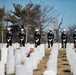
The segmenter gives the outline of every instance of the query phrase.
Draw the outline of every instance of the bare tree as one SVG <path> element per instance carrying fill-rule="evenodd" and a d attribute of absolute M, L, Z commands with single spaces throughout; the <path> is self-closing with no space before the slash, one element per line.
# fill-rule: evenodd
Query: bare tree
<path fill-rule="evenodd" d="M 59 15 L 57 11 L 58 10 L 54 10 L 54 6 L 43 6 L 40 4 L 34 4 L 31 2 L 26 5 L 24 6 L 26 7 L 22 7 L 22 5 L 18 4 L 13 4 L 13 5 L 15 9 L 15 11 L 10 11 L 14 14 L 12 15 L 10 14 L 8 19 L 7 20 L 13 23 L 18 23 L 20 25 L 25 25 L 25 27 L 27 22 L 30 28 L 31 26 L 32 28 L 35 27 L 33 28 L 38 27 L 39 28 L 40 27 L 42 29 L 46 28 L 53 19 Z"/>
<path fill-rule="evenodd" d="M 3 33 L 4 29 L 2 28 L 4 28 L 4 24 L 3 23 L 5 19 L 4 18 L 6 14 L 5 11 L 5 7 L 1 8 L 0 9 L 0 28 L 1 26 L 0 30 L 1 36 L 0 34 L 1 38 L 2 44 L 3 42 L 3 37 L 4 39 L 3 35 L 4 37 Z"/>
<path fill-rule="evenodd" d="M 73 42 L 73 35 L 74 31 L 76 28 L 76 24 L 72 25 L 71 25 L 67 28 L 69 29 L 68 32 L 68 40 L 69 42 Z"/>
<path fill-rule="evenodd" d="M 28 26 L 28 27 L 30 30 L 29 34 L 30 32 L 32 36 L 35 30 L 35 28 L 39 28 L 40 29 L 40 33 L 43 34 L 43 30 L 47 28 L 48 28 L 48 27 L 53 19 L 59 16 L 59 15 L 58 11 L 54 9 L 54 6 L 44 6 L 41 4 L 35 4 L 31 2 L 29 2 L 29 3 L 24 6 L 26 7 L 21 6 L 23 5 L 17 4 L 13 4 L 15 11 L 11 11 L 11 15 L 10 13 L 9 16 L 6 20 L 6 21 L 10 21 L 11 23 L 20 25 L 24 27 L 24 28 Z"/>

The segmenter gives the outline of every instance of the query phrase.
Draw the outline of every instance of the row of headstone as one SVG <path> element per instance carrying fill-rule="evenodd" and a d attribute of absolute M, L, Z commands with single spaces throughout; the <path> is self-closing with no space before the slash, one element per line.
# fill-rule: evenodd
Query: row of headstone
<path fill-rule="evenodd" d="M 67 46 L 66 50 L 67 58 L 68 59 L 71 70 L 71 73 L 73 73 L 73 75 L 76 75 L 76 53 L 75 52 L 74 45 L 70 43 L 68 43 Z"/>
<path fill-rule="evenodd" d="M 7 74 L 11 74 L 16 72 L 16 67 L 20 65 L 22 65 L 22 64 L 25 60 L 26 56 L 27 57 L 26 53 L 30 50 L 31 47 L 30 44 L 28 44 L 24 47 L 19 47 L 19 44 L 16 43 L 16 46 L 14 45 L 16 48 L 11 47 L 9 51 L 8 60 L 7 64 L 7 68 L 6 72 Z M 11 66 L 11 67 L 8 66 L 12 65 Z M 12 48 L 13 48 L 13 49 L 12 50 Z"/>
<path fill-rule="evenodd" d="M 34 44 L 26 44 L 26 46 L 24 47 L 20 47 L 18 43 L 17 43 L 13 44 L 13 45 L 8 47 L 8 48 L 5 47 L 5 43 L 4 45 L 4 49 L 2 46 L 1 51 L 1 61 L 0 65 L 2 65 L 2 67 L 0 67 L 0 68 L 4 69 L 0 72 L 0 75 L 5 75 L 5 70 L 6 72 L 6 74 L 10 74 L 15 73 L 16 75 L 20 75 L 21 74 L 22 75 L 24 72 L 24 75 L 32 75 L 33 74 L 33 70 L 37 68 L 37 64 L 41 61 L 39 60 L 43 60 L 42 59 L 45 55 L 45 49 L 44 44 L 42 44 L 36 48 L 35 48 L 34 47 Z M 27 58 L 27 54 L 31 47 L 32 49 L 33 47 L 34 49 L 34 50 L 33 54 L 32 52 L 29 58 Z M 6 66 L 6 70 L 5 68 Z"/>
<path fill-rule="evenodd" d="M 58 50 L 58 43 L 55 44 L 55 42 L 52 48 L 52 52 L 51 50 L 50 54 L 47 64 L 47 68 L 44 72 L 43 75 L 57 75 L 57 62 Z"/>
<path fill-rule="evenodd" d="M 9 48 L 4 48 L 8 50 L 5 51 L 7 51 L 6 60 L 7 60 L 6 65 L 6 69 L 5 70 L 6 74 L 11 74 L 15 73 L 15 50 L 18 48 L 19 44 L 15 43 L 17 44 L 12 44 L 14 45 L 7 47 Z M 5 54 L 5 53 L 4 52 L 4 54 Z"/>
<path fill-rule="evenodd" d="M 37 69 L 37 65 L 40 61 L 40 59 L 41 61 L 44 55 L 45 57 L 45 52 L 44 45 L 42 44 L 33 50 L 35 51 L 32 53 L 31 54 L 29 58 L 26 57 L 24 60 L 24 64 L 22 65 L 17 65 L 16 68 L 16 75 L 33 75 L 33 70 L 36 69 Z"/>
<path fill-rule="evenodd" d="M 1 60 L 5 65 L 7 62 L 7 57 L 8 55 L 11 56 L 15 55 L 15 49 L 14 51 L 13 46 L 9 46 L 8 48 L 2 48 L 0 49 L 1 55 Z"/>
<path fill-rule="evenodd" d="M 6 42 L 5 44 L 1 44 L 0 42 L 0 75 L 5 75 L 5 70 L 7 62 L 8 50 L 8 48 L 6 48 Z"/>
<path fill-rule="evenodd" d="M 12 43 L 12 47 L 15 49 L 20 47 L 20 44 L 18 43 Z M 2 43 L 4 44 L 0 43 L 0 50 L 2 48 L 6 48 L 7 44 L 8 43 Z M 30 45 L 32 49 L 33 47 L 34 49 L 34 44 L 31 44 L 31 46 L 28 42 L 27 44 L 24 45 Z"/>
<path fill-rule="evenodd" d="M 17 65 L 16 60 L 17 62 L 20 58 L 21 57 L 20 65 L 22 60 L 23 61 L 25 59 L 27 50 L 30 50 L 31 46 L 30 44 L 27 44 L 26 47 L 22 48 L 24 47 L 19 47 L 21 46 L 17 43 L 13 44 L 13 45 L 8 47 L 7 49 L 6 47 L 6 43 L 4 44 L 0 44 L 0 55 L 1 53 L 0 57 L 1 55 L 0 60 L 0 65 L 1 65 L 3 66 L 0 66 L 0 69 L 2 68 L 2 72 L 1 69 L 0 71 L 0 75 L 5 75 L 5 70 L 7 74 L 10 74 L 15 73 L 16 65 L 16 63 Z M 34 46 L 34 44 L 32 44 L 32 49 Z M 19 54 L 20 52 L 20 56 L 19 58 Z M 18 53 L 18 57 L 17 55 Z M 25 57 L 24 55 L 25 53 Z M 24 48 L 25 48 L 25 49 L 24 50 Z M 19 63 L 20 62 L 18 62 L 18 63 Z M 2 63 L 3 63 L 4 64 L 2 64 Z"/>
<path fill-rule="evenodd" d="M 58 44 L 58 51 L 61 47 L 61 43 L 52 43 L 54 44 Z M 48 47 L 48 43 L 46 43 L 45 46 L 46 50 Z M 51 43 L 50 46 L 51 48 Z"/>

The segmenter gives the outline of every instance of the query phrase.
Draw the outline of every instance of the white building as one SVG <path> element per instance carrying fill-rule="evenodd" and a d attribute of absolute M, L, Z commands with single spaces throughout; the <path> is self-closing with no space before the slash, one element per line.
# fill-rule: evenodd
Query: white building
<path fill-rule="evenodd" d="M 58 41 L 58 19 L 55 18 L 52 22 L 52 29 L 54 33 L 54 37 L 55 41 Z"/>

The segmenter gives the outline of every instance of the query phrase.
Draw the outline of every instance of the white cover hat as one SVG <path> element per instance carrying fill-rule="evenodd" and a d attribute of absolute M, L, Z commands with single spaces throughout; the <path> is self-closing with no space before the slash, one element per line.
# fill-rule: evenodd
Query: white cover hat
<path fill-rule="evenodd" d="M 75 30 L 76 32 L 76 29 Z"/>
<path fill-rule="evenodd" d="M 51 28 L 50 30 L 52 30 Z"/>
<path fill-rule="evenodd" d="M 36 29 L 36 31 L 39 31 L 39 29 Z"/>
<path fill-rule="evenodd" d="M 7 30 L 11 30 L 11 28 L 7 28 Z"/>
<path fill-rule="evenodd" d="M 25 29 L 21 28 L 21 32 L 22 31 Z"/>
<path fill-rule="evenodd" d="M 66 31 L 66 29 L 63 29 L 63 31 Z"/>

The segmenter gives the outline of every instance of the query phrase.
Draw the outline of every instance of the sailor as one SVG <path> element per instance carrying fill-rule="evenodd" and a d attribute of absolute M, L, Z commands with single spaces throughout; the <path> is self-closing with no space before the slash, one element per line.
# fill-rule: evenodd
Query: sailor
<path fill-rule="evenodd" d="M 20 46 L 24 46 L 23 47 L 25 46 L 25 41 L 26 35 L 23 28 L 21 28 L 21 32 L 19 34 Z"/>
<path fill-rule="evenodd" d="M 63 31 L 61 35 L 62 45 L 62 49 L 64 46 L 66 49 L 67 40 L 67 36 L 66 29 L 63 29 Z M 65 43 L 65 46 L 64 45 Z"/>
<path fill-rule="evenodd" d="M 75 49 L 76 47 L 76 28 L 73 34 L 74 46 Z"/>
<path fill-rule="evenodd" d="M 40 45 L 41 41 L 40 43 L 41 39 L 41 36 L 39 32 L 39 29 L 36 29 L 36 32 L 34 34 L 35 43 L 35 47 L 38 47 L 36 46 Z"/>
<path fill-rule="evenodd" d="M 7 31 L 6 35 L 7 47 L 9 47 L 9 45 L 12 46 L 12 40 L 13 34 L 12 36 L 11 28 L 7 28 L 8 32 Z"/>
<path fill-rule="evenodd" d="M 52 48 L 53 45 L 54 33 L 53 33 L 51 28 L 47 35 L 48 43 L 48 48 L 50 48 L 50 43 Z"/>

